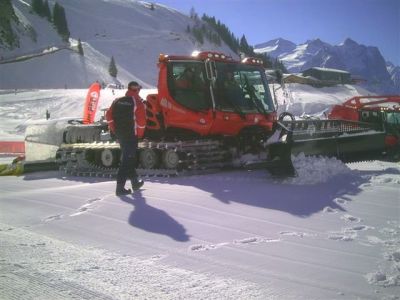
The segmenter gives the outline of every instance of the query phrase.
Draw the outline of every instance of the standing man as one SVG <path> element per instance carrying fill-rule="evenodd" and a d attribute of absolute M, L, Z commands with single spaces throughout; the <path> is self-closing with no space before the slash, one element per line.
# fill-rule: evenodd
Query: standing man
<path fill-rule="evenodd" d="M 116 99 L 111 106 L 112 119 L 109 123 L 109 127 L 115 134 L 120 145 L 121 151 L 121 160 L 117 176 L 116 196 L 131 194 L 131 189 L 125 189 L 125 184 L 128 178 L 129 179 L 133 190 L 137 190 L 144 184 L 143 180 L 139 179 L 135 169 L 136 161 L 136 154 L 138 143 L 138 138 L 143 137 L 146 123 L 145 107 L 142 99 L 139 94 L 141 87 L 137 82 L 133 81 L 128 84 L 128 89 L 124 97 Z"/>

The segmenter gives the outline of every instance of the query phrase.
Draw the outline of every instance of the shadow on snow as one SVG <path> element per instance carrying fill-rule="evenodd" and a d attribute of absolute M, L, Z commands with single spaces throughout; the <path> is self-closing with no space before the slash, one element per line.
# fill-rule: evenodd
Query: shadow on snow
<path fill-rule="evenodd" d="M 130 215 L 128 220 L 130 225 L 147 231 L 168 236 L 177 241 L 182 242 L 188 241 L 190 237 L 186 232 L 186 230 L 183 225 L 179 223 L 164 211 L 149 205 L 147 203 L 140 190 L 131 195 L 118 197 L 123 201 L 132 204 L 134 208 Z"/>

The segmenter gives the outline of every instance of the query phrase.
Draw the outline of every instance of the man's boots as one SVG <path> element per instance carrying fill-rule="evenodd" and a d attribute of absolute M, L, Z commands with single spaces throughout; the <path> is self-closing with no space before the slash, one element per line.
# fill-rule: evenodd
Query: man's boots
<path fill-rule="evenodd" d="M 139 189 L 143 186 L 144 182 L 142 179 L 134 178 L 135 179 L 131 179 L 132 188 L 134 191 Z"/>
<path fill-rule="evenodd" d="M 132 191 L 130 189 L 126 189 L 125 190 L 124 185 L 120 184 L 117 184 L 116 191 L 116 195 L 118 196 L 131 194 Z"/>

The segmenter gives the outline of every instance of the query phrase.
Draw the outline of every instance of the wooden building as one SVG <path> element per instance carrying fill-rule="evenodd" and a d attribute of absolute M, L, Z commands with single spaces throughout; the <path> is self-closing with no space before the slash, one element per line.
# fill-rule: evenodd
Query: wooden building
<path fill-rule="evenodd" d="M 303 71 L 302 76 L 306 77 L 310 76 L 319 80 L 322 85 L 326 85 L 347 84 L 351 84 L 351 75 L 349 72 L 341 70 L 335 69 L 315 67 Z"/>

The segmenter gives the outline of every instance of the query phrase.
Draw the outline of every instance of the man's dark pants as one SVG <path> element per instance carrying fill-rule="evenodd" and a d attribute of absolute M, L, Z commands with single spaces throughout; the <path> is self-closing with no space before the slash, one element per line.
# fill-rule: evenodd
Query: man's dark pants
<path fill-rule="evenodd" d="M 121 159 L 119 169 L 117 175 L 117 184 L 124 186 L 128 178 L 132 181 L 137 181 L 136 164 L 136 154 L 138 143 L 137 138 L 133 138 L 124 140 L 126 139 L 119 140 L 120 147 L 121 151 Z"/>

